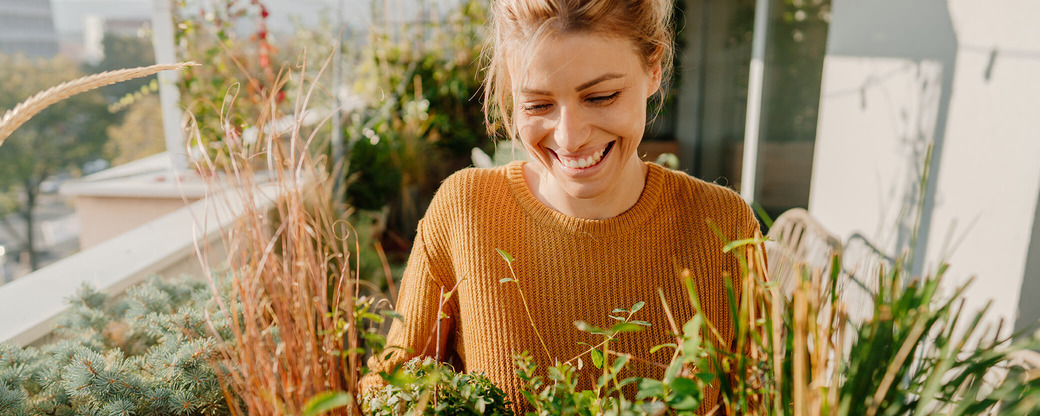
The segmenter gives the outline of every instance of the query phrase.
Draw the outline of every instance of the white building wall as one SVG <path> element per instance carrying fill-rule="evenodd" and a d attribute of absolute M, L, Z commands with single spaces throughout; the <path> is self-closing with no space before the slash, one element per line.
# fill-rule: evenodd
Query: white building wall
<path fill-rule="evenodd" d="M 1023 317 L 1016 326 L 1023 327 L 1040 317 L 1040 303 L 1030 300 L 1040 298 L 1040 206 L 1040 24 L 1040 2 L 1025 0 L 976 1 L 972 0 L 871 1 L 834 0 L 821 100 L 820 118 L 809 210 L 833 232 L 844 237 L 860 233 L 894 255 L 909 245 L 914 223 L 914 202 L 919 200 L 917 181 L 928 143 L 934 143 L 932 177 L 927 186 L 917 251 L 924 254 L 916 266 L 918 272 L 929 272 L 943 258 L 950 263 L 950 285 L 978 276 L 969 293 L 969 309 L 978 308 L 992 298 L 992 316 L 1014 322 L 1021 310 Z"/>
<path fill-rule="evenodd" d="M 30 57 L 51 58 L 58 52 L 56 33 L 53 22 L 51 4 L 49 0 L 0 0 L 0 53 L 7 54 L 23 54 Z"/>

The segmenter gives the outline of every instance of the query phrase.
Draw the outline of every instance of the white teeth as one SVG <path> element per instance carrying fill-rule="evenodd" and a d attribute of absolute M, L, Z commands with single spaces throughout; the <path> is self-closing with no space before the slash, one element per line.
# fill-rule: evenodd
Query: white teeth
<path fill-rule="evenodd" d="M 602 158 L 607 147 L 604 147 L 601 151 L 593 155 L 591 155 L 585 158 L 569 159 L 559 158 L 560 161 L 567 167 L 574 169 L 586 168 L 597 164 Z"/>

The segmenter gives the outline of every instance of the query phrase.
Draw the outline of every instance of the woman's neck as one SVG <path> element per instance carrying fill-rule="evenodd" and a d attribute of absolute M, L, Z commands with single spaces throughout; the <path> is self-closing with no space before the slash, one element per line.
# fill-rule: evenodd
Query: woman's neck
<path fill-rule="evenodd" d="M 596 220 L 608 219 L 622 214 L 637 203 L 645 186 L 648 167 L 634 155 L 626 164 L 618 179 L 611 188 L 609 192 L 604 192 L 592 198 L 577 198 L 569 194 L 552 180 L 546 180 L 546 173 L 537 168 L 533 163 L 524 163 L 524 175 L 528 188 L 541 203 L 554 210 L 571 217 Z"/>

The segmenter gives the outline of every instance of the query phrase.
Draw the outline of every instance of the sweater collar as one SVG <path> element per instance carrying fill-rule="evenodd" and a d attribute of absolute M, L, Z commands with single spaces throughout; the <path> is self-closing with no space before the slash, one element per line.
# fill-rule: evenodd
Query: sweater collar
<path fill-rule="evenodd" d="M 519 204 L 531 219 L 543 225 L 567 233 L 587 235 L 591 237 L 603 237 L 628 233 L 635 230 L 650 218 L 652 213 L 656 210 L 662 198 L 665 176 L 662 167 L 653 163 L 645 162 L 648 167 L 644 189 L 635 205 L 619 215 L 614 217 L 600 220 L 583 219 L 569 216 L 554 210 L 541 203 L 533 194 L 526 183 L 523 170 L 523 161 L 516 161 L 506 165 L 507 175 L 512 192 Z"/>

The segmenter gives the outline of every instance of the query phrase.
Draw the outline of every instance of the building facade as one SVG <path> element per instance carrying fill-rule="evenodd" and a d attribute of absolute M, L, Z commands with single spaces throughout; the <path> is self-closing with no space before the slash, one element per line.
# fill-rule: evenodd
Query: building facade
<path fill-rule="evenodd" d="M 791 207 L 803 207 L 842 242 L 865 241 L 891 259 L 912 252 L 914 275 L 932 274 L 942 264 L 950 264 L 945 282 L 951 288 L 976 278 L 966 293 L 968 310 L 981 308 L 989 301 L 991 320 L 1003 319 L 1005 332 L 1039 326 L 1040 322 L 1040 235 L 1040 53 L 1040 2 L 1013 0 L 982 2 L 970 0 L 875 0 L 734 1 L 684 0 L 679 36 L 681 52 L 676 70 L 677 93 L 669 120 L 683 170 L 706 180 L 739 187 L 750 97 L 749 79 L 755 30 L 765 31 L 764 81 L 761 96 L 758 155 L 753 201 L 774 217 Z M 752 23 L 763 3 L 769 3 L 765 29 Z"/>
<path fill-rule="evenodd" d="M 1040 70 L 1040 2 L 1006 0 L 981 2 L 971 0 L 871 1 L 835 0 L 824 68 L 809 211 L 834 233 L 846 238 L 859 234 L 890 255 L 913 251 L 916 274 L 932 274 L 942 263 L 949 263 L 946 281 L 951 288 L 976 277 L 967 291 L 965 310 L 977 310 L 990 301 L 989 317 L 1003 319 L 1005 330 L 1035 328 L 1040 320 L 1040 228 Z"/>
<path fill-rule="evenodd" d="M 47 58 L 55 56 L 58 52 L 58 40 L 54 25 L 51 2 L 47 0 L 0 0 L 0 53 L 7 54 L 23 54 L 30 57 L 38 57 Z"/>

